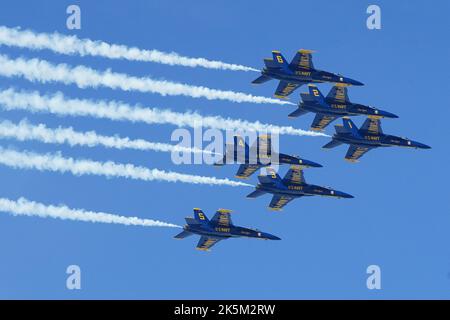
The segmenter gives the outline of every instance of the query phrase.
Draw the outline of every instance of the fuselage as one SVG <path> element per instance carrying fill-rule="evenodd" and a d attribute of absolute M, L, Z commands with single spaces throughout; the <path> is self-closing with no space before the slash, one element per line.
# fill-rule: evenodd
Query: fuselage
<path fill-rule="evenodd" d="M 236 226 L 230 226 L 212 225 L 208 223 L 203 224 L 193 224 L 184 226 L 184 230 L 198 235 L 222 238 L 241 237 L 255 238 L 259 239 L 268 240 L 279 240 L 279 238 L 273 235 L 254 229 Z"/>
<path fill-rule="evenodd" d="M 306 159 L 281 153 L 272 153 L 266 154 L 262 153 L 254 155 L 244 154 L 234 151 L 232 158 L 234 162 L 241 164 L 255 164 L 263 167 L 273 165 L 283 164 L 300 165 L 307 167 L 322 167 L 322 165 Z M 232 157 L 227 156 L 227 161 L 229 161 L 228 159 Z"/>
<path fill-rule="evenodd" d="M 332 116 L 346 116 L 367 115 L 384 117 L 393 118 L 397 118 L 397 116 L 391 113 L 368 106 L 360 104 L 348 102 L 344 103 L 335 100 L 330 99 L 326 99 L 325 101 L 327 105 L 323 105 L 319 103 L 313 102 L 301 102 L 300 105 L 301 108 L 307 111 L 315 113 L 319 113 Z"/>
<path fill-rule="evenodd" d="M 363 85 L 362 83 L 355 80 L 338 75 L 330 72 L 314 69 L 299 68 L 296 70 L 286 70 L 274 68 L 262 68 L 261 74 L 272 78 L 291 83 L 303 84 L 306 83 L 321 83 L 325 82 L 344 83 L 355 85 Z"/>
<path fill-rule="evenodd" d="M 351 133 L 347 133 L 343 134 L 342 133 L 336 134 L 332 138 L 336 140 L 346 144 L 350 144 L 365 147 L 386 147 L 395 146 L 413 148 L 429 149 L 430 147 L 426 145 L 406 138 L 398 137 L 399 136 L 380 134 L 382 135 L 376 135 L 368 133 L 363 133 L 358 136 L 352 135 Z"/>
<path fill-rule="evenodd" d="M 301 184 L 293 183 L 277 185 L 275 184 L 265 184 L 259 183 L 256 187 L 257 190 L 259 190 L 276 195 L 284 195 L 292 197 L 311 196 L 325 196 L 343 198 L 353 198 L 353 196 L 343 192 L 339 191 L 326 187 L 319 186 L 311 184 Z"/>

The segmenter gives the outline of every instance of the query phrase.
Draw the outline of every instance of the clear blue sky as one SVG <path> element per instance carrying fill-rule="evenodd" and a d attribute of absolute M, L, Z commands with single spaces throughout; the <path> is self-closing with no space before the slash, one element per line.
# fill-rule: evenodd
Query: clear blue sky
<path fill-rule="evenodd" d="M 382 121 L 385 132 L 409 137 L 432 146 L 432 150 L 387 149 L 371 151 L 357 165 L 344 162 L 345 147 L 325 152 L 320 149 L 328 138 L 282 136 L 281 150 L 324 164 L 324 168 L 306 170 L 307 182 L 331 186 L 354 195 L 354 199 L 307 198 L 294 201 L 280 213 L 268 212 L 269 195 L 250 202 L 245 197 L 252 189 L 124 180 L 16 170 L 0 166 L 0 196 L 15 199 L 21 196 L 40 202 L 155 219 L 182 224 L 194 207 L 201 207 L 210 217 L 218 207 L 233 209 L 236 224 L 260 229 L 281 236 L 282 241 L 260 241 L 249 239 L 233 239 L 219 243 L 210 253 L 194 250 L 198 237 L 177 241 L 171 239 L 179 230 L 164 228 L 145 228 L 0 215 L 0 298 L 170 298 L 193 299 L 222 298 L 450 298 L 450 242 L 448 126 L 449 112 L 449 2 L 401 1 L 235 1 L 128 1 L 126 5 L 111 1 L 1 1 L 0 24 L 50 32 L 54 31 L 143 48 L 156 49 L 257 67 L 276 48 L 290 59 L 298 48 L 315 49 L 315 67 L 337 72 L 366 83 L 365 87 L 349 88 L 351 101 L 372 105 L 399 115 L 399 119 Z M 286 117 L 295 107 L 206 100 L 103 89 L 79 89 L 74 86 L 32 84 L 24 80 L 0 78 L 0 86 L 34 89 L 44 92 L 62 91 L 69 97 L 115 99 L 179 111 L 196 110 L 205 115 L 216 115 L 308 128 L 312 114 L 293 120 Z M 273 81 L 257 87 L 249 85 L 257 73 L 197 69 L 87 57 L 73 57 L 1 47 L 1 52 L 12 56 L 39 57 L 53 61 L 87 65 L 100 70 L 108 68 L 118 72 L 271 96 L 276 85 Z M 204 165 L 176 166 L 171 163 L 170 154 L 49 145 L 3 140 L 1 145 L 40 152 L 60 150 L 63 155 L 121 162 L 209 176 L 233 177 L 238 166 L 217 169 Z M 168 142 L 174 126 L 134 124 L 101 120 L 2 111 L 1 118 L 17 121 L 23 118 L 50 126 L 72 126 L 76 129 Z M 372 32 L 366 28 L 366 9 L 369 4 L 379 4 L 382 11 L 382 30 Z M 78 264 L 82 271 L 82 290 L 70 291 L 65 288 L 66 266 Z M 366 267 L 372 264 L 380 265 L 382 272 L 382 291 L 371 291 L 366 288 Z M 82 11 L 82 30 L 67 30 L 65 9 L 70 4 L 79 4 Z M 319 85 L 326 94 L 330 85 Z M 298 91 L 291 99 L 298 102 Z M 353 118 L 359 125 L 364 118 Z"/>

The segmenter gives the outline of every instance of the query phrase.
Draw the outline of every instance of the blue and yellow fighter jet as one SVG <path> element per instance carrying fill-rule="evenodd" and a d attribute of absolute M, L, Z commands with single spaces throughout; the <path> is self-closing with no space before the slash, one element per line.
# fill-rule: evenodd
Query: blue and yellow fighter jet
<path fill-rule="evenodd" d="M 309 93 L 300 93 L 302 100 L 299 104 L 298 109 L 291 113 L 288 117 L 298 117 L 309 112 L 315 113 L 316 115 L 311 126 L 311 130 L 322 130 L 337 118 L 345 116 L 368 115 L 391 118 L 399 118 L 394 114 L 368 106 L 350 102 L 348 95 L 346 84 L 336 84 L 330 91 L 325 98 L 315 85 L 309 84 Z"/>
<path fill-rule="evenodd" d="M 275 97 L 280 98 L 287 98 L 294 90 L 303 85 L 309 83 L 321 83 L 325 82 L 342 83 L 352 85 L 362 86 L 363 83 L 343 76 L 338 74 L 320 70 L 314 68 L 312 60 L 311 50 L 301 49 L 296 54 L 292 61 L 288 64 L 286 60 L 279 51 L 272 51 L 273 59 L 264 59 L 265 67 L 261 72 L 262 75 L 253 81 L 251 82 L 254 84 L 260 84 L 273 79 L 281 80 L 275 92 Z"/>
<path fill-rule="evenodd" d="M 233 138 L 233 144 L 226 144 L 226 151 L 222 160 L 214 164 L 216 166 L 222 166 L 231 163 L 239 163 L 240 165 L 235 177 L 241 179 L 247 179 L 260 168 L 272 165 L 287 164 L 297 164 L 306 167 L 321 167 L 323 166 L 312 161 L 301 158 L 297 156 L 288 155 L 283 153 L 275 153 L 272 149 L 272 140 L 270 135 L 260 135 L 250 149 L 244 138 L 236 134 Z"/>
<path fill-rule="evenodd" d="M 384 134 L 381 127 L 381 122 L 378 117 L 369 116 L 359 130 L 352 121 L 347 117 L 343 117 L 343 125 L 335 125 L 336 132 L 333 136 L 330 142 L 323 146 L 323 148 L 328 149 L 333 148 L 342 144 L 349 144 L 350 146 L 345 156 L 345 160 L 352 162 L 356 162 L 367 152 L 374 148 L 395 146 L 425 149 L 430 149 L 430 146 L 405 138 Z"/>
<path fill-rule="evenodd" d="M 222 209 L 218 209 L 214 216 L 210 221 L 205 215 L 202 210 L 198 208 L 194 208 L 194 218 L 190 217 L 185 218 L 187 224 L 183 227 L 183 231 L 173 238 L 182 239 L 192 235 L 196 234 L 201 236 L 196 249 L 209 251 L 212 246 L 222 240 L 234 237 L 247 237 L 268 240 L 281 240 L 281 239 L 271 234 L 259 231 L 260 230 L 246 228 L 233 225 L 230 215 L 231 210 Z"/>
<path fill-rule="evenodd" d="M 326 187 L 323 187 L 306 183 L 304 176 L 302 167 L 297 165 L 293 165 L 282 180 L 272 167 L 266 168 L 268 175 L 259 175 L 258 178 L 260 183 L 256 186 L 256 190 L 249 194 L 246 198 L 255 198 L 268 193 L 273 194 L 273 197 L 269 205 L 269 209 L 277 211 L 280 210 L 292 200 L 305 196 L 316 196 L 314 195 L 342 198 L 353 198 L 353 196 L 349 194 Z"/>

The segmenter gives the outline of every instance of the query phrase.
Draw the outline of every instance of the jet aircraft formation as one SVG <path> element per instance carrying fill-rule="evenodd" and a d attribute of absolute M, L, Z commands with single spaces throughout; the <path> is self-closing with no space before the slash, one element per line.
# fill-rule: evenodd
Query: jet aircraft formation
<path fill-rule="evenodd" d="M 310 130 L 322 131 L 334 120 L 342 118 L 343 125 L 335 125 L 335 133 L 330 141 L 322 148 L 329 149 L 348 143 L 349 147 L 344 159 L 355 163 L 367 152 L 378 147 L 396 146 L 420 149 L 430 149 L 430 147 L 422 143 L 393 135 L 383 134 L 380 118 L 398 118 L 396 114 L 366 105 L 351 102 L 348 96 L 348 86 L 363 86 L 361 82 L 338 74 L 313 68 L 312 50 L 300 49 L 289 64 L 279 51 L 272 51 L 273 59 L 264 59 L 265 66 L 258 78 L 252 81 L 253 84 L 261 84 L 274 79 L 280 81 L 273 95 L 278 98 L 285 99 L 302 85 L 308 85 L 308 93 L 300 93 L 301 99 L 296 110 L 288 114 L 291 119 L 313 112 L 315 116 Z M 255 186 L 255 190 L 246 197 L 253 199 L 268 193 L 272 195 L 268 208 L 277 212 L 294 199 L 307 196 L 322 196 L 338 198 L 354 198 L 349 194 L 332 188 L 306 183 L 304 169 L 323 167 L 319 163 L 296 156 L 273 151 L 271 135 L 260 135 L 250 148 L 242 136 L 234 136 L 232 143 L 227 145 L 222 160 L 214 164 L 219 167 L 228 164 L 235 163 L 240 164 L 235 178 L 246 179 L 260 169 L 265 169 L 265 173 L 258 176 L 259 183 Z M 210 221 L 201 210 L 196 208 L 194 212 L 194 218 L 187 217 L 183 231 L 174 238 L 181 239 L 194 234 L 201 235 L 196 249 L 208 250 L 220 240 L 236 237 L 246 237 L 269 240 L 281 240 L 277 236 L 257 230 L 235 226 L 231 221 L 230 210 L 219 209 Z M 315 83 L 333 83 L 333 87 L 325 98 Z M 291 166 L 282 179 L 272 166 L 285 164 Z M 363 125 L 359 128 L 350 120 L 351 116 L 367 116 Z"/>

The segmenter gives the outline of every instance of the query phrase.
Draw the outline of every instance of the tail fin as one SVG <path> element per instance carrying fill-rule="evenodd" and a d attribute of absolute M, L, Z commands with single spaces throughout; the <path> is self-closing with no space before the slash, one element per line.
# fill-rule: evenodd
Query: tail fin
<path fill-rule="evenodd" d="M 359 136 L 358 128 L 356 126 L 348 117 L 343 117 L 343 128 L 346 132 L 350 132 L 353 136 Z"/>
<path fill-rule="evenodd" d="M 282 179 L 281 178 L 273 168 L 269 167 L 266 168 L 267 174 L 268 175 L 259 175 L 258 178 L 261 184 L 274 184 L 278 185 L 281 184 Z"/>
<path fill-rule="evenodd" d="M 322 105 L 326 105 L 325 98 L 317 87 L 318 86 L 313 85 L 309 84 L 311 85 L 308 85 L 309 89 L 309 95 L 313 100 Z"/>
<path fill-rule="evenodd" d="M 209 220 L 201 209 L 197 208 L 194 208 L 194 217 L 197 223 L 199 223 L 204 224 L 209 222 Z"/>
<path fill-rule="evenodd" d="M 246 153 L 249 149 L 249 147 L 242 136 L 236 135 L 233 138 L 234 145 L 237 151 L 238 150 L 245 150 Z"/>
<path fill-rule="evenodd" d="M 289 66 L 286 60 L 280 52 L 281 51 L 272 51 L 273 61 L 277 66 L 277 67 L 290 72 Z"/>

